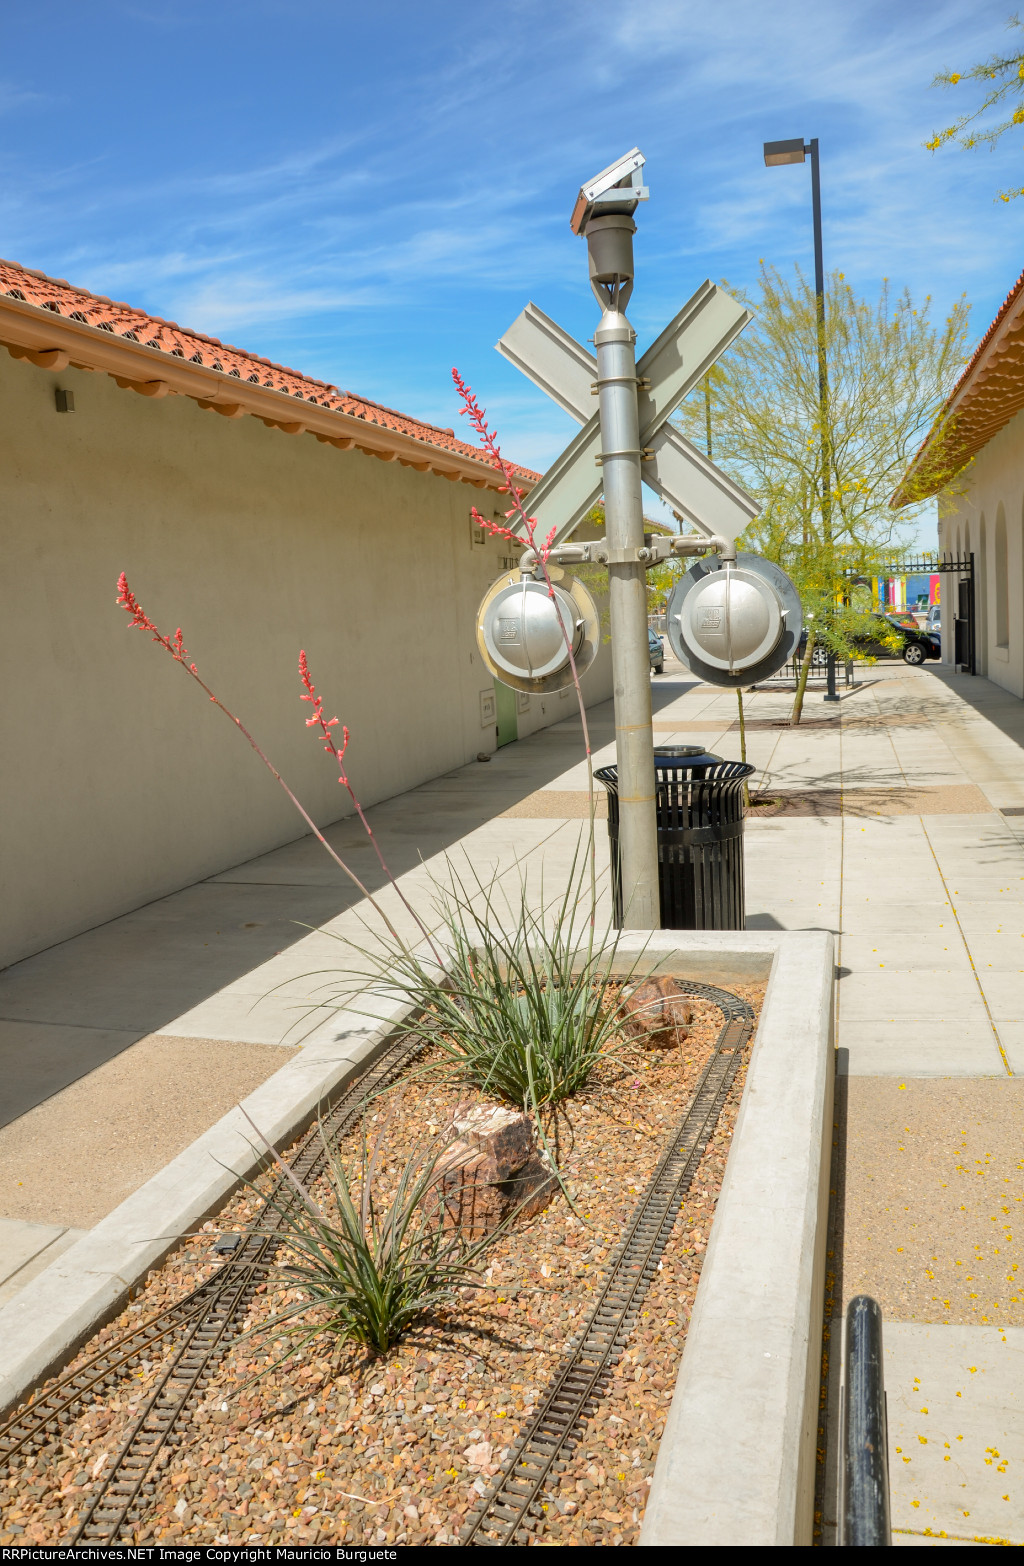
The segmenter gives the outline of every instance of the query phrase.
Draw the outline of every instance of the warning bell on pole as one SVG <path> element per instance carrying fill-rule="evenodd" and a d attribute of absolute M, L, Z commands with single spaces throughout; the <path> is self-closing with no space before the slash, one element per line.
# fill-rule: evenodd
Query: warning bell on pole
<path fill-rule="evenodd" d="M 676 582 L 666 608 L 666 629 L 674 654 L 694 673 L 710 683 L 730 687 L 748 685 L 772 675 L 795 657 L 802 633 L 802 611 L 799 596 L 790 578 L 775 563 L 741 551 L 734 562 L 710 555 L 696 563 Z"/>
<path fill-rule="evenodd" d="M 556 691 L 573 683 L 569 647 L 579 675 L 594 661 L 600 642 L 600 618 L 594 600 L 582 583 L 551 566 L 553 597 L 545 581 L 516 570 L 501 576 L 486 593 L 477 615 L 477 645 L 486 666 L 498 681 L 518 691 L 541 693 Z"/>

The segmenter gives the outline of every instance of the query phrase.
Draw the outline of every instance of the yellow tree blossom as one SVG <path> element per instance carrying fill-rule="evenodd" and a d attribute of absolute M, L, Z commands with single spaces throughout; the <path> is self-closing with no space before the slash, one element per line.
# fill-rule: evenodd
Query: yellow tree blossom
<path fill-rule="evenodd" d="M 942 72 L 934 78 L 932 85 L 950 89 L 962 82 L 977 81 L 991 84 L 984 93 L 981 103 L 938 132 L 923 144 L 932 152 L 953 141 L 969 151 L 984 144 L 992 148 L 1009 129 L 1024 123 L 1024 49 L 993 57 L 962 72 Z M 994 123 L 978 123 L 997 105 L 1015 97 L 1020 100 L 1009 116 Z M 998 199 L 1008 202 L 1024 194 L 1024 188 L 1011 188 L 998 193 Z M 1024 33 L 1024 25 L 1017 14 L 1007 22 L 1008 29 Z"/>

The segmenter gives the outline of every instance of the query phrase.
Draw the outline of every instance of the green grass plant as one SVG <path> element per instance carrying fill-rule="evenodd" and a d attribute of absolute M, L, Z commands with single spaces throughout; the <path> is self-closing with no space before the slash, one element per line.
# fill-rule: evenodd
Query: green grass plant
<path fill-rule="evenodd" d="M 621 1040 L 617 996 L 608 994 L 608 981 L 619 938 L 613 929 L 596 941 L 584 881 L 575 864 L 564 894 L 552 904 L 532 906 L 524 880 L 518 875 L 514 893 L 506 893 L 500 880 L 485 883 L 475 875 L 468 886 L 450 866 L 451 886 L 437 892 L 435 942 L 446 951 L 443 967 L 422 951 L 387 941 L 382 954 L 365 951 L 373 991 L 389 997 L 401 997 L 413 1003 L 416 1031 L 427 1034 L 439 1053 L 441 1074 L 530 1113 L 558 1104 L 585 1088 L 597 1066 L 636 1047 Z M 629 983 L 635 969 L 616 978 Z"/>
<path fill-rule="evenodd" d="M 256 1330 L 261 1334 L 280 1332 L 301 1339 L 283 1358 L 299 1352 L 314 1336 L 333 1335 L 339 1347 L 350 1341 L 384 1355 L 410 1328 L 457 1299 L 462 1288 L 484 1286 L 477 1262 L 504 1230 L 500 1228 L 472 1242 L 455 1226 L 443 1222 L 440 1178 L 460 1169 L 459 1158 L 445 1158 L 452 1137 L 440 1136 L 420 1142 L 389 1181 L 390 1195 L 382 1190 L 387 1120 L 370 1145 L 364 1111 L 358 1175 L 351 1179 L 339 1155 L 324 1141 L 329 1201 L 320 1201 L 261 1137 L 286 1179 L 265 1202 L 264 1212 L 275 1214 L 276 1226 L 262 1231 L 282 1238 L 284 1259 L 275 1267 L 274 1281 L 298 1294 Z M 299 1320 L 315 1312 L 315 1321 Z"/>

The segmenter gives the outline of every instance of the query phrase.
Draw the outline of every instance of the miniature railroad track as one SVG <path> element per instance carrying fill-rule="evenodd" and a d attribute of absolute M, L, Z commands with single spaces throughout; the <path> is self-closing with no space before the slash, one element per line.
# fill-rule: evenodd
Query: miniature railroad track
<path fill-rule="evenodd" d="M 146 1483 L 159 1456 L 180 1438 L 179 1428 L 185 1416 L 194 1409 L 255 1294 L 272 1267 L 279 1242 L 265 1228 L 278 1229 L 301 1199 L 291 1182 L 281 1175 L 264 1210 L 270 1222 L 248 1231 L 237 1256 L 221 1270 L 222 1283 L 193 1320 L 114 1459 L 109 1473 L 84 1514 L 72 1542 L 85 1544 L 116 1543 L 122 1528 L 147 1509 L 156 1484 Z M 428 1046 L 424 1037 L 405 1034 L 385 1051 L 307 1134 L 290 1166 L 300 1183 L 313 1182 L 323 1169 L 330 1150 L 352 1127 L 362 1114 L 369 1096 L 392 1082 Z"/>
<path fill-rule="evenodd" d="M 557 1369 L 535 1417 L 511 1449 L 505 1463 L 478 1509 L 466 1520 L 460 1540 L 463 1545 L 523 1545 L 543 1526 L 542 1498 L 551 1475 L 561 1472 L 577 1440 L 580 1422 L 593 1411 L 626 1344 L 688 1190 L 731 1089 L 752 1024 L 753 1009 L 737 997 L 709 985 L 686 982 L 685 991 L 714 1002 L 726 1014 L 713 1057 L 699 1079 L 693 1100 L 666 1148 L 608 1264 L 600 1295 L 564 1361 Z"/>
<path fill-rule="evenodd" d="M 274 1233 L 299 1197 L 283 1174 L 274 1181 L 260 1226 L 244 1231 L 236 1254 L 188 1295 L 105 1348 L 0 1425 L 0 1472 L 15 1458 L 46 1450 L 73 1418 L 75 1409 L 125 1378 L 170 1339 L 174 1340 L 167 1362 L 79 1524 L 71 1544 L 114 1544 L 147 1511 L 158 1486 L 150 1477 L 160 1456 L 180 1441 L 182 1420 L 194 1409 L 260 1286 L 270 1273 L 280 1242 Z M 691 1105 L 668 1145 L 609 1264 L 601 1294 L 574 1347 L 557 1372 L 537 1416 L 518 1441 L 480 1509 L 468 1520 L 461 1543 L 498 1544 L 521 1543 L 540 1526 L 542 1493 L 549 1475 L 560 1470 L 573 1447 L 579 1422 L 596 1403 L 632 1329 L 685 1195 L 732 1085 L 753 1020 L 753 1010 L 740 998 L 709 985 L 685 982 L 685 991 L 718 1005 L 726 1017 L 713 1058 L 699 1080 Z M 429 1046 L 422 1036 L 410 1033 L 393 1043 L 306 1134 L 290 1165 L 304 1184 L 319 1177 L 331 1148 L 357 1123 L 368 1097 L 389 1085 Z"/>
<path fill-rule="evenodd" d="M 0 1473 L 19 1455 L 28 1456 L 46 1447 L 72 1419 L 76 1407 L 131 1374 L 134 1368 L 175 1338 L 168 1361 L 79 1526 L 73 1543 L 115 1542 L 123 1523 L 148 1500 L 146 1480 L 157 1458 L 175 1439 L 183 1416 L 194 1407 L 259 1287 L 269 1275 L 280 1243 L 275 1234 L 299 1196 L 283 1174 L 275 1180 L 259 1226 L 245 1231 L 235 1254 L 195 1290 L 86 1361 L 0 1425 Z M 303 1138 L 290 1166 L 300 1181 L 314 1181 L 324 1168 L 329 1151 L 358 1121 L 368 1097 L 390 1084 L 428 1047 L 425 1038 L 407 1033 L 382 1053 Z"/>

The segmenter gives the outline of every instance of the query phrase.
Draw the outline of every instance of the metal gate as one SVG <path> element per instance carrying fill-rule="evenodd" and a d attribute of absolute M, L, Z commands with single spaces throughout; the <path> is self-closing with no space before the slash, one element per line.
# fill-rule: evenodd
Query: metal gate
<path fill-rule="evenodd" d="M 977 621 L 975 553 L 967 552 L 959 554 L 944 553 L 940 556 L 923 556 L 916 559 L 895 559 L 873 568 L 872 573 L 878 577 L 903 577 L 915 575 L 943 574 L 951 577 L 951 587 L 955 586 L 955 593 L 943 594 L 943 601 L 956 609 L 952 624 L 944 617 L 944 623 L 952 632 L 954 643 L 954 662 L 963 667 L 973 676 L 977 673 L 976 625 Z"/>

